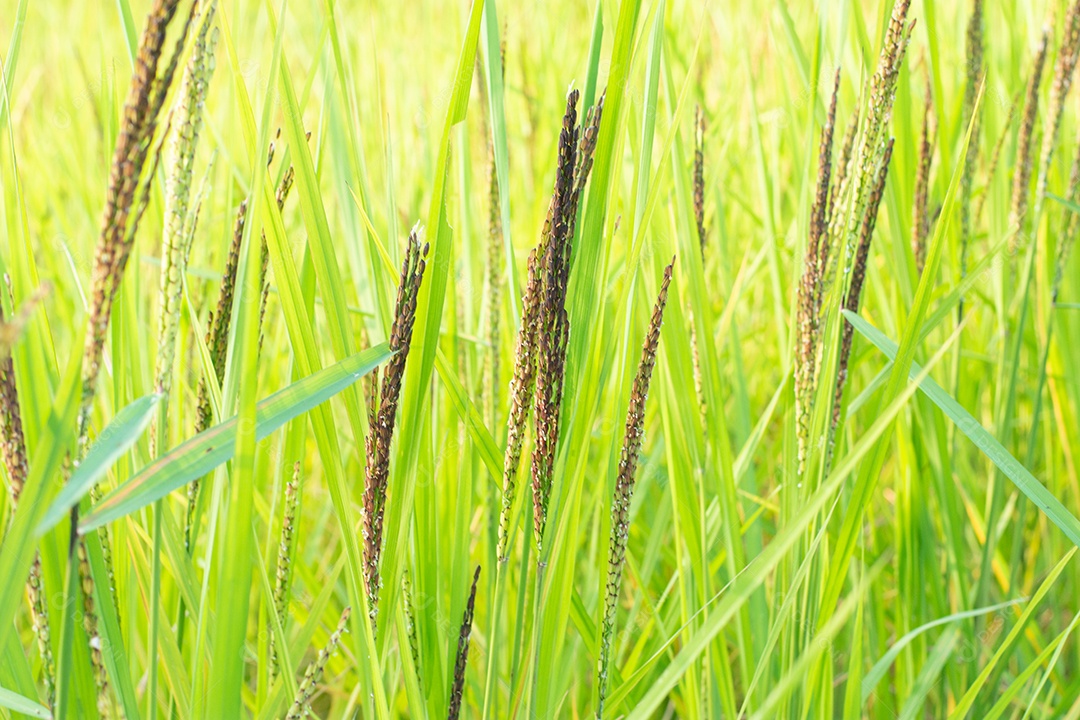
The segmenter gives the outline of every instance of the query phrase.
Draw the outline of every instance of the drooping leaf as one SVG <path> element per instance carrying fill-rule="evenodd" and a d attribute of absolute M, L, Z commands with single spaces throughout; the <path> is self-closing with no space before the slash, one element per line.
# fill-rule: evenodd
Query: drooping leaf
<path fill-rule="evenodd" d="M 953 421 L 957 426 L 1016 486 L 1025 495 L 1075 544 L 1080 548 L 1080 521 L 1056 498 L 988 431 L 948 393 L 931 378 L 927 377 L 919 383 L 919 389 Z M 845 310 L 844 317 L 865 337 L 892 360 L 896 357 L 898 345 L 858 315 Z M 909 377 L 915 378 L 922 370 L 917 363 L 911 362 Z"/>
<path fill-rule="evenodd" d="M 188 440 L 148 465 L 135 476 L 102 499 L 80 522 L 79 532 L 83 533 L 106 524 L 143 507 L 209 472 L 234 456 L 238 419 L 234 417 Z M 258 442 L 290 420 L 316 407 L 353 384 L 391 356 L 388 345 L 383 343 L 322 370 L 295 383 L 260 402 L 257 408 L 255 436 Z"/>
<path fill-rule="evenodd" d="M 161 398 L 157 393 L 138 398 L 120 411 L 98 436 L 95 442 L 50 507 L 37 529 L 37 534 L 42 535 L 57 524 L 105 474 L 117 460 L 134 445 L 148 425 Z"/>
<path fill-rule="evenodd" d="M 0 706 L 34 718 L 50 719 L 53 717 L 49 710 L 35 701 L 24 697 L 16 693 L 0 687 Z"/>

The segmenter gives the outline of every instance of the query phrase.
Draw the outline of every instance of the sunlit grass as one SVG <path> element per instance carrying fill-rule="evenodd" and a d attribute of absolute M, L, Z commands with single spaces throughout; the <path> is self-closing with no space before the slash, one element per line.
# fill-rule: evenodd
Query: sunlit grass
<path fill-rule="evenodd" d="M 1080 543 L 1080 322 L 1075 237 L 1080 231 L 1080 126 L 1073 77 L 1080 52 L 1080 2 L 1006 2 L 601 0 L 579 3 L 156 0 L 8 2 L 0 14 L 0 274 L 0 453 L 6 491 L 0 499 L 0 718 L 540 717 L 717 718 L 1080 718 L 1076 545 Z M 154 81 L 130 86 L 158 43 Z M 163 40 L 143 30 L 153 7 L 168 28 Z"/>

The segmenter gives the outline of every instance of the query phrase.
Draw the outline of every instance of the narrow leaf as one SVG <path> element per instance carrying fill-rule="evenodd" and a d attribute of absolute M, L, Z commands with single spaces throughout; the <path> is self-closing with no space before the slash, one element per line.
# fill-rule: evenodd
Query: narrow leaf
<path fill-rule="evenodd" d="M 53 717 L 49 710 L 36 702 L 4 688 L 0 688 L 0 707 L 8 709 L 30 717 L 36 718 L 49 719 Z"/>
<path fill-rule="evenodd" d="M 147 427 L 161 396 L 156 393 L 137 399 L 120 411 L 99 435 L 96 441 L 50 507 L 37 529 L 37 535 L 42 535 L 64 519 L 72 507 L 101 479 L 117 460 L 135 444 Z"/>
<path fill-rule="evenodd" d="M 990 433 L 950 395 L 931 378 L 927 377 L 919 385 L 919 389 L 940 408 L 975 445 L 1076 545 L 1080 547 L 1080 521 L 1056 498 Z M 856 314 L 844 310 L 844 316 L 859 332 L 892 360 L 897 356 L 897 344 Z M 914 378 L 922 371 L 918 364 L 913 362 L 910 367 L 909 377 Z"/>
<path fill-rule="evenodd" d="M 236 416 L 197 435 L 145 467 L 137 475 L 109 494 L 80 522 L 79 530 L 82 534 L 113 521 L 147 505 L 230 460 L 235 454 L 238 420 Z M 322 370 L 295 383 L 260 402 L 257 408 L 255 438 L 261 440 L 290 420 L 316 407 L 353 384 L 391 356 L 388 346 L 383 343 Z"/>

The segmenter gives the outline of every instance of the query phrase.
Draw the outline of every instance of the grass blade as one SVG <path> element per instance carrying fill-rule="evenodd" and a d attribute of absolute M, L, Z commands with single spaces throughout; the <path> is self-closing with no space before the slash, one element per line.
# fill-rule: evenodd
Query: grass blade
<path fill-rule="evenodd" d="M 192 438 L 148 465 L 134 477 L 107 495 L 80 521 L 79 532 L 83 534 L 109 523 L 147 505 L 232 459 L 236 451 L 235 441 L 238 431 L 238 418 L 234 417 Z M 387 344 L 380 344 L 303 379 L 258 403 L 255 424 L 255 440 L 261 440 L 290 420 L 316 407 L 353 384 L 391 356 Z"/>
<path fill-rule="evenodd" d="M 949 720 L 959 720 L 966 717 L 973 705 L 978 694 L 993 670 L 1018 637 L 1041 602 L 1063 571 L 1068 563 L 1077 552 L 1077 548 L 1072 548 L 1057 564 L 1043 582 L 1009 633 L 999 646 L 994 655 L 971 685 L 949 716 Z"/>
<path fill-rule="evenodd" d="M 1071 542 L 1080 547 L 1080 521 L 1031 474 L 1011 453 L 950 395 L 933 380 L 927 377 L 920 382 L 919 387 L 996 466 L 1060 529 Z M 898 349 L 896 344 L 860 317 L 844 310 L 844 317 L 865 337 L 892 360 L 896 358 Z M 920 373 L 920 366 L 911 361 L 909 375 L 913 379 Z"/>
<path fill-rule="evenodd" d="M 910 631 L 890 646 L 889 650 L 876 662 L 864 677 L 862 684 L 862 702 L 866 703 L 878 683 L 883 679 L 897 657 L 916 637 L 929 630 L 939 626 L 991 613 L 1026 601 L 1029 598 L 1018 598 L 993 605 L 966 611 L 951 614 L 922 625 Z"/>
<path fill-rule="evenodd" d="M 95 484 L 106 474 L 113 464 L 137 442 L 153 417 L 161 396 L 155 393 L 138 399 L 120 411 L 99 435 L 83 460 L 55 499 L 36 530 L 38 535 L 42 535 L 66 517 L 68 513 Z"/>
<path fill-rule="evenodd" d="M 13 711 L 35 718 L 40 718 L 45 720 L 49 720 L 53 717 L 49 710 L 38 703 L 14 692 L 0 687 L 0 707 L 6 708 Z"/>

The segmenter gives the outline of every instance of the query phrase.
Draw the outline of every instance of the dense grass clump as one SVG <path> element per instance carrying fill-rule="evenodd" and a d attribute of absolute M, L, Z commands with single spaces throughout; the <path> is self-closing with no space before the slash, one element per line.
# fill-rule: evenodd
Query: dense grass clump
<path fill-rule="evenodd" d="M 1080 286 L 1074 249 L 1080 230 L 1080 117 L 1074 88 L 1080 57 L 1080 0 L 1013 2 L 604 0 L 577 2 L 265 3 L 252 0 L 9 1 L 0 24 L 0 578 L 0 718 L 472 718 L 1080 719 L 1080 519 Z"/>

